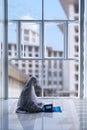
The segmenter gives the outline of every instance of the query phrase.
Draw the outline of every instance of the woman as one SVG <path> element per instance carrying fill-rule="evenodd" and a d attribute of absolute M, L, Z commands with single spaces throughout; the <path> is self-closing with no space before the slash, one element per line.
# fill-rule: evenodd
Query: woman
<path fill-rule="evenodd" d="M 17 113 L 28 113 L 26 112 L 32 113 L 41 112 L 43 107 L 42 103 L 38 103 L 37 100 L 37 99 L 34 88 L 35 87 L 37 86 L 37 82 L 36 78 L 32 77 L 26 84 L 22 91 L 18 101 L 16 112 Z"/>

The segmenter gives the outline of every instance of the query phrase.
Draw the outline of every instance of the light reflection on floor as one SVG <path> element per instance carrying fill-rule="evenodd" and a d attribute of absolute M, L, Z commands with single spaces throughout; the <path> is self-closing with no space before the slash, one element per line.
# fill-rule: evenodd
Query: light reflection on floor
<path fill-rule="evenodd" d="M 68 99 L 43 99 L 41 100 L 45 103 L 53 103 L 54 106 L 61 106 L 62 110 L 62 113 L 56 113 L 58 112 L 50 113 L 46 113 L 28 114 L 16 114 L 15 111 L 17 103 L 17 99 L 8 99 L 10 100 L 5 100 L 3 103 L 3 129 L 0 130 L 87 130 L 87 126 L 83 124 L 83 125 L 80 124 L 83 122 L 85 122 L 87 125 L 86 118 L 87 120 L 87 116 L 85 116 L 87 113 L 87 105 L 86 101 L 84 102 L 81 101 L 77 99 L 76 100 Z M 84 108 L 83 106 L 82 108 L 82 104 L 84 107 L 84 104 L 86 104 Z M 81 129 L 81 125 L 82 127 Z M 86 121 L 83 121 L 84 120 Z"/>

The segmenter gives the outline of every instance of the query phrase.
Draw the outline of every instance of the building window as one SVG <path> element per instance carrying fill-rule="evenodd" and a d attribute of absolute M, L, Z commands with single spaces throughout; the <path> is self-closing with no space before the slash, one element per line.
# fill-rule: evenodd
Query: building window
<path fill-rule="evenodd" d="M 48 68 L 51 68 L 51 61 L 48 61 Z"/>
<path fill-rule="evenodd" d="M 48 51 L 48 57 L 51 57 L 52 53 L 51 51 Z"/>
<path fill-rule="evenodd" d="M 12 54 L 11 52 L 8 53 L 10 57 Z"/>
<path fill-rule="evenodd" d="M 80 28 L 77 26 L 75 26 L 75 32 L 78 33 L 80 31 L 78 29 Z"/>
<path fill-rule="evenodd" d="M 43 65 L 43 68 L 45 68 L 45 65 Z"/>
<path fill-rule="evenodd" d="M 57 72 L 55 70 L 54 75 L 54 77 L 57 77 Z"/>
<path fill-rule="evenodd" d="M 54 81 L 54 85 L 57 85 L 57 81 Z"/>
<path fill-rule="evenodd" d="M 39 52 L 39 47 L 35 47 L 35 52 Z"/>
<path fill-rule="evenodd" d="M 35 57 L 39 57 L 38 53 L 37 55 L 36 53 Z"/>
<path fill-rule="evenodd" d="M 25 52 L 27 47 L 25 44 L 24 47 Z"/>
<path fill-rule="evenodd" d="M 31 73 L 29 76 L 30 77 L 32 77 Z"/>
<path fill-rule="evenodd" d="M 59 76 L 62 77 L 62 72 L 59 72 Z"/>
<path fill-rule="evenodd" d="M 78 4 L 74 4 L 74 9 L 75 13 L 78 13 L 79 12 L 79 8 Z"/>
<path fill-rule="evenodd" d="M 35 73 L 38 73 L 40 71 L 36 70 L 35 69 Z"/>
<path fill-rule="evenodd" d="M 52 72 L 50 71 L 48 71 L 48 76 L 51 77 L 52 76 Z"/>
<path fill-rule="evenodd" d="M 78 81 L 78 75 L 76 73 L 75 77 L 75 81 Z"/>
<path fill-rule="evenodd" d="M 77 47 L 76 45 L 74 46 L 75 52 L 79 52 L 79 48 L 77 44 Z"/>
<path fill-rule="evenodd" d="M 8 50 L 11 50 L 12 49 L 12 45 L 10 44 L 8 44 Z"/>
<path fill-rule="evenodd" d="M 27 61 L 30 63 L 33 61 L 31 60 Z"/>
<path fill-rule="evenodd" d="M 36 42 L 36 32 L 32 31 L 32 42 Z"/>
<path fill-rule="evenodd" d="M 78 91 L 78 84 L 75 84 L 75 90 Z"/>
<path fill-rule="evenodd" d="M 24 41 L 29 41 L 29 37 L 24 36 Z"/>
<path fill-rule="evenodd" d="M 27 71 L 30 73 L 32 73 L 32 70 Z"/>
<path fill-rule="evenodd" d="M 78 42 L 78 36 L 75 36 L 75 42 Z"/>
<path fill-rule="evenodd" d="M 17 55 L 16 51 L 15 53 L 15 57 Z"/>
<path fill-rule="evenodd" d="M 61 70 L 63 66 L 62 61 L 59 61 L 59 67 Z"/>
<path fill-rule="evenodd" d="M 78 16 L 75 16 L 74 19 L 77 20 L 78 20 Z"/>
<path fill-rule="evenodd" d="M 35 65 L 36 68 L 40 67 L 38 66 L 40 65 Z"/>
<path fill-rule="evenodd" d="M 17 48 L 16 44 L 15 46 L 14 44 L 14 50 L 18 49 Z"/>
<path fill-rule="evenodd" d="M 14 64 L 18 67 L 18 63 Z"/>
<path fill-rule="evenodd" d="M 45 80 L 43 80 L 43 85 L 45 85 Z"/>
<path fill-rule="evenodd" d="M 25 29 L 24 30 L 24 34 L 29 34 L 29 30 Z"/>
<path fill-rule="evenodd" d="M 78 71 L 79 70 L 79 66 L 77 65 L 75 65 L 75 71 Z"/>
<path fill-rule="evenodd" d="M 35 75 L 36 78 L 39 78 L 39 75 Z"/>
<path fill-rule="evenodd" d="M 23 62 L 22 67 L 25 67 L 25 64 Z"/>
<path fill-rule="evenodd" d="M 27 55 L 30 57 L 32 57 L 32 54 Z"/>
<path fill-rule="evenodd" d="M 26 57 L 26 53 L 24 53 L 24 57 Z"/>
<path fill-rule="evenodd" d="M 28 50 L 31 51 L 32 51 L 32 46 L 28 46 Z"/>
<path fill-rule="evenodd" d="M 45 75 L 43 75 L 43 78 L 45 78 Z"/>
<path fill-rule="evenodd" d="M 40 61 L 36 60 L 34 61 L 37 63 Z"/>
<path fill-rule="evenodd" d="M 63 82 L 61 81 L 59 81 L 59 85 L 63 85 Z"/>
<path fill-rule="evenodd" d="M 57 68 L 57 61 L 55 59 L 54 64 L 54 68 Z"/>
<path fill-rule="evenodd" d="M 59 52 L 59 57 L 62 57 L 63 56 L 63 52 Z"/>
<path fill-rule="evenodd" d="M 49 85 L 53 84 L 52 83 L 49 79 L 48 84 Z"/>
<path fill-rule="evenodd" d="M 29 65 L 30 69 L 32 66 L 30 63 Z"/>
<path fill-rule="evenodd" d="M 54 51 L 54 57 L 57 57 L 57 51 Z"/>

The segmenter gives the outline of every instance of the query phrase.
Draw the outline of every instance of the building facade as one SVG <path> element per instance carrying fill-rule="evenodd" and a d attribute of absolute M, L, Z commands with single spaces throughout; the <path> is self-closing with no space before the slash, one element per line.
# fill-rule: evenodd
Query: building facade
<path fill-rule="evenodd" d="M 14 60 L 14 58 L 16 58 L 18 57 L 17 50 L 17 43 L 8 43 L 8 56 L 10 60 L 11 58 L 11 63 L 29 77 L 35 76 L 36 77 L 41 88 L 43 88 L 43 95 L 46 96 L 76 96 L 78 95 L 79 77 L 79 67 L 78 62 L 74 61 L 70 61 L 56 60 L 48 59 L 50 60 L 38 60 L 38 58 L 40 58 L 41 53 L 40 46 L 40 42 L 39 25 L 35 23 L 26 23 L 26 22 L 21 24 L 21 49 L 20 47 L 21 53 L 21 58 L 23 58 L 23 60 Z M 69 33 L 68 38 L 68 57 L 71 58 L 78 57 L 79 55 L 79 45 L 78 47 L 79 39 L 79 28 L 77 23 L 71 23 L 67 25 L 69 29 L 68 32 L 70 32 L 72 32 L 72 35 Z M 72 0 L 68 1 L 67 0 L 68 4 L 64 2 L 66 1 L 61 0 L 61 3 L 69 19 L 76 20 L 78 20 L 79 15 L 78 14 L 78 2 L 73 3 L 75 2 Z M 58 57 L 62 58 L 63 56 L 64 55 L 62 49 L 61 51 L 55 50 L 51 47 L 49 46 L 45 46 L 45 57 L 51 57 L 58 58 Z M 21 19 L 27 19 L 27 20 L 31 19 L 32 21 L 32 18 L 26 16 Z M 28 60 L 25 59 L 28 58 L 32 58 Z M 34 58 L 34 60 L 31 59 Z M 67 77 L 66 75 L 67 73 Z"/>
<path fill-rule="evenodd" d="M 43 88 L 43 95 L 46 96 L 68 96 L 70 95 L 69 91 L 68 76 L 67 74 L 67 78 L 66 76 L 66 72 L 68 75 L 69 71 L 68 73 L 69 69 L 68 71 L 69 66 L 68 62 L 67 62 L 60 60 L 51 60 L 53 59 L 45 60 L 38 60 L 39 57 L 40 59 L 40 49 L 39 38 L 38 25 L 34 23 L 22 23 L 21 30 L 21 58 L 23 58 L 23 60 L 12 60 L 12 58 L 17 58 L 17 44 L 15 43 L 8 43 L 8 56 L 10 60 L 11 58 L 11 63 L 25 74 L 30 78 L 33 76 L 35 76 L 37 79 L 40 87 Z M 47 57 L 52 58 L 50 57 L 58 58 L 58 57 L 62 58 L 63 56 L 64 55 L 62 50 L 55 50 L 51 47 L 49 46 L 45 46 L 45 57 Z M 31 58 L 28 60 L 26 60 L 26 58 Z M 34 58 L 34 60 L 31 59 Z"/>
<path fill-rule="evenodd" d="M 79 22 L 78 24 L 79 18 L 79 0 L 71 0 L 63 1 L 65 0 L 60 0 L 60 2 L 66 14 L 68 19 L 74 21 L 69 23 L 68 24 L 68 50 L 69 48 L 68 54 L 68 58 L 79 58 L 79 49 L 80 51 L 79 47 L 80 48 L 79 44 L 80 46 L 79 35 Z M 70 72 L 69 70 L 70 80 L 69 78 L 70 82 L 69 84 L 70 88 L 70 91 L 75 91 L 76 93 L 76 95 L 78 95 L 79 85 L 79 62 L 74 60 L 75 61 L 71 61 L 69 64 Z M 73 96 L 72 93 L 71 95 Z"/>

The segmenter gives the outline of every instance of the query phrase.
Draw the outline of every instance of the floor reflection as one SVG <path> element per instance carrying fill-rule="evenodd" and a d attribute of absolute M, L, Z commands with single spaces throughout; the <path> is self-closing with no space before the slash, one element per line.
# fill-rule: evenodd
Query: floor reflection
<path fill-rule="evenodd" d="M 44 117 L 49 118 L 53 118 L 53 114 L 47 113 L 38 113 L 36 114 L 17 114 L 18 118 L 18 120 L 19 120 L 21 125 L 23 129 L 24 130 L 36 130 L 34 129 L 39 130 L 43 130 L 43 124 L 42 126 L 43 122 L 43 119 Z"/>
<path fill-rule="evenodd" d="M 28 114 L 19 114 L 15 113 L 17 102 L 17 100 L 13 99 L 14 100 L 11 99 L 4 101 L 3 106 L 3 129 L 1 130 L 86 130 L 87 128 L 85 124 L 87 124 L 87 103 L 85 107 L 85 101 L 83 105 L 80 101 L 78 104 L 75 99 L 75 103 L 72 99 L 44 99 L 42 100 L 46 103 L 53 103 L 54 107 L 55 106 L 57 105 L 62 107 L 62 113 L 55 112 L 51 113 L 44 113 Z M 80 129 L 83 128 L 85 129 Z M 83 106 L 84 105 L 84 108 Z"/>

